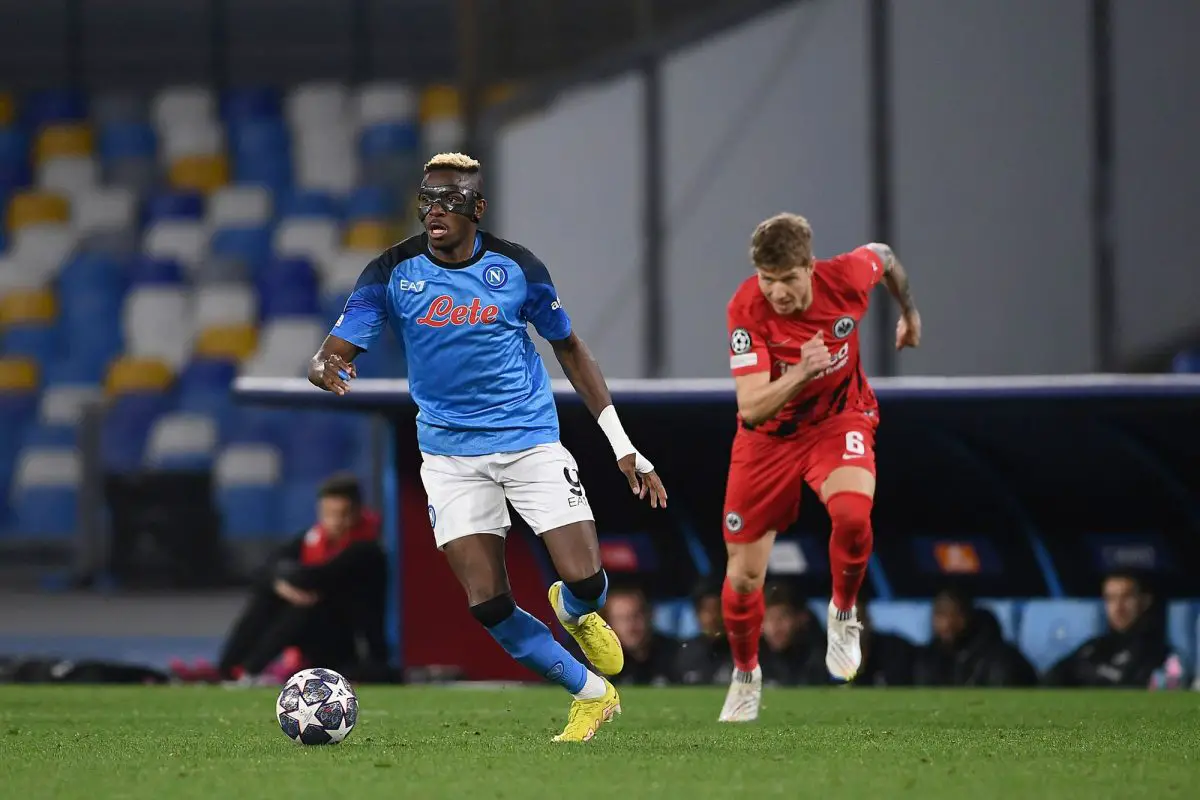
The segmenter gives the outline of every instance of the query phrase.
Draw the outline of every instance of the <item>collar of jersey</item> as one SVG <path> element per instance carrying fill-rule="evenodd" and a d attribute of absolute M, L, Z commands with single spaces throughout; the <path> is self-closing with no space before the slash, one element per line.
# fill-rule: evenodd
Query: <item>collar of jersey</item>
<path fill-rule="evenodd" d="M 467 260 L 463 262 L 447 262 L 436 257 L 429 245 L 428 234 L 422 234 L 424 247 L 424 256 L 435 265 L 443 268 L 455 270 L 469 267 L 477 263 L 486 254 L 487 249 L 484 245 L 484 236 L 483 232 L 477 232 L 474 254 Z"/>

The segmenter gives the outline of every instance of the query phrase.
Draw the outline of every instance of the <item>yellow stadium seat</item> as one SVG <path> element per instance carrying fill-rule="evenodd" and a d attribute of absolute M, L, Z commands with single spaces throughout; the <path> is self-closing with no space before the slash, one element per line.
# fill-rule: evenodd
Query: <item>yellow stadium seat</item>
<path fill-rule="evenodd" d="M 257 329 L 251 324 L 216 326 L 200 331 L 195 347 L 195 354 L 200 357 L 231 360 L 240 362 L 251 356 L 257 348 Z"/>
<path fill-rule="evenodd" d="M 118 396 L 124 394 L 164 392 L 169 388 L 174 378 L 171 367 L 166 363 L 157 359 L 149 358 L 122 357 L 115 360 L 109 367 L 105 383 L 106 393 L 110 396 Z"/>
<path fill-rule="evenodd" d="M 15 357 L 0 358 L 0 392 L 11 393 L 36 391 L 39 377 L 37 364 L 30 359 Z"/>
<path fill-rule="evenodd" d="M 64 223 L 70 220 L 70 202 L 63 196 L 49 192 L 30 190 L 19 192 L 12 196 L 7 213 L 7 227 L 11 232 L 34 225 L 51 223 Z"/>
<path fill-rule="evenodd" d="M 16 103 L 12 93 L 0 91 L 0 127 L 4 127 L 10 125 L 14 122 L 16 115 Z"/>
<path fill-rule="evenodd" d="M 440 85 L 434 85 L 427 88 L 422 95 L 420 105 L 420 121 L 427 122 L 434 120 L 457 117 L 461 115 L 460 95 L 454 86 Z"/>
<path fill-rule="evenodd" d="M 51 323 L 57 315 L 57 305 L 54 291 L 47 289 L 27 289 L 14 291 L 0 297 L 0 325 L 7 327 L 15 325 L 31 323 Z"/>
<path fill-rule="evenodd" d="M 35 164 L 40 165 L 50 158 L 61 157 L 87 156 L 93 154 L 93 137 L 91 128 L 83 124 L 62 123 L 45 126 L 38 132 L 34 147 Z"/>
<path fill-rule="evenodd" d="M 172 188 L 209 193 L 228 184 L 230 176 L 228 160 L 222 155 L 193 155 L 179 158 L 170 165 L 169 178 Z"/>
<path fill-rule="evenodd" d="M 484 91 L 483 101 L 485 105 L 494 105 L 508 100 L 516 94 L 517 88 L 514 84 L 504 83 L 506 84 L 494 84 L 487 87 Z"/>
<path fill-rule="evenodd" d="M 346 233 L 344 240 L 345 247 L 352 250 L 383 250 L 395 243 L 396 239 L 394 227 L 384 222 L 371 220 L 361 220 L 352 224 Z"/>

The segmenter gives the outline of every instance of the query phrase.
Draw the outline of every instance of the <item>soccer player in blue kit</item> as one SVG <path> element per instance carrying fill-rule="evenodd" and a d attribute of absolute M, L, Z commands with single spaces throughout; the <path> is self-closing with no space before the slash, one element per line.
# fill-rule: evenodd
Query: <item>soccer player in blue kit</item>
<path fill-rule="evenodd" d="M 617 691 L 604 676 L 620 673 L 625 660 L 618 637 L 597 613 L 605 601 L 609 581 L 601 565 L 594 519 L 572 455 L 560 444 L 558 419 L 547 371 L 526 329 L 529 322 L 551 344 L 561 366 L 611 443 L 618 464 L 634 493 L 656 507 L 666 506 L 667 494 L 651 463 L 637 451 L 622 428 L 598 365 L 573 328 L 544 264 L 526 248 L 477 230 L 486 209 L 479 162 L 463 154 L 438 154 L 426 165 L 417 207 L 425 232 L 394 246 L 366 266 L 337 323 L 310 364 L 309 380 L 319 387 L 343 396 L 356 376 L 353 358 L 371 347 L 389 322 L 402 341 L 408 358 L 410 392 L 418 407 L 417 432 L 434 539 L 466 592 L 472 614 L 515 660 L 574 695 L 567 724 L 554 741 L 587 741 L 621 709 Z M 505 570 L 504 538 L 510 526 L 506 498 L 544 542 L 560 578 L 548 591 L 555 614 L 596 670 L 590 670 L 561 646 L 543 623 L 514 604 Z"/>

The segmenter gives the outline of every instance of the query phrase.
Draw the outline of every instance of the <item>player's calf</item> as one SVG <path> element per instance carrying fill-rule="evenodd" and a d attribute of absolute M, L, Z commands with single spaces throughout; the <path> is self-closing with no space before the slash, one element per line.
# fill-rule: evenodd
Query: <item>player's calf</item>
<path fill-rule="evenodd" d="M 855 492 L 839 492 L 826 498 L 826 507 L 832 522 L 832 529 L 829 549 L 833 587 L 833 603 L 840 615 L 849 619 L 865 576 L 866 568 L 873 548 L 873 533 L 870 517 L 874 500 L 868 495 Z"/>
<path fill-rule="evenodd" d="M 550 603 L 564 629 L 574 638 L 589 661 L 603 674 L 615 675 L 620 673 L 624 665 L 624 654 L 619 638 L 597 611 L 603 606 L 607 596 L 608 581 L 604 571 L 600 570 L 587 578 L 578 581 L 553 583 L 548 593 Z"/>
<path fill-rule="evenodd" d="M 606 600 L 609 584 L 606 573 L 602 569 L 593 574 L 580 580 L 562 582 L 555 609 L 557 617 L 565 624 L 578 624 L 581 618 L 602 608 Z"/>

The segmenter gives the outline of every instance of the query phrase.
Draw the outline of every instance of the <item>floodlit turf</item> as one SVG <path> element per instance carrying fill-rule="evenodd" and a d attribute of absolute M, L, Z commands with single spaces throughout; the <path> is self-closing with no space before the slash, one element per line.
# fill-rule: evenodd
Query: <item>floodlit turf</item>
<path fill-rule="evenodd" d="M 0 797 L 28 799 L 191 798 L 246 800 L 265 798 L 352 800 L 427 798 L 619 798 L 705 798 L 808 797 L 852 800 L 1030 798 L 1200 797 L 1200 694 L 925 691 L 851 689 L 768 691 L 761 721 L 755 725 L 723 726 L 715 722 L 723 693 L 717 690 L 624 690 L 625 714 L 588 745 L 555 745 L 549 741 L 565 719 L 564 695 L 552 689 L 360 688 L 361 712 L 358 728 L 339 746 L 302 748 L 285 739 L 273 720 L 274 692 L 212 688 L 117 688 L 0 686 Z"/>

